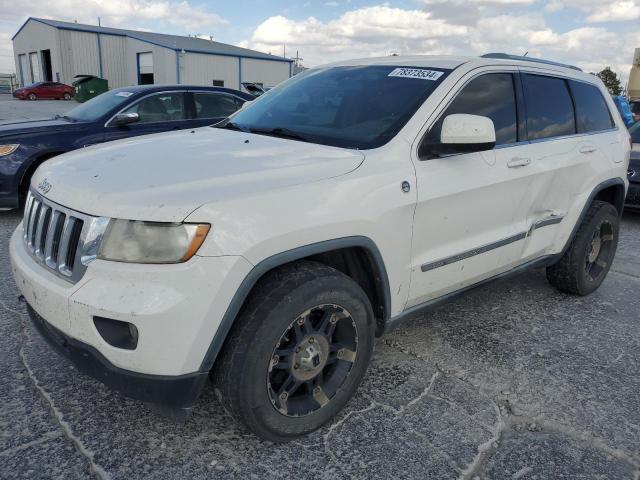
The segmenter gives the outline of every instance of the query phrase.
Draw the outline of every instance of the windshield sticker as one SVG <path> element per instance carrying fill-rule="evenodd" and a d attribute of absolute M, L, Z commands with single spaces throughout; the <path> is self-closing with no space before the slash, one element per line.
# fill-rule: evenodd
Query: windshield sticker
<path fill-rule="evenodd" d="M 132 93 L 134 92 L 120 92 L 116 93 L 116 96 L 124 97 L 127 98 L 134 94 Z"/>
<path fill-rule="evenodd" d="M 393 70 L 388 76 L 391 77 L 397 77 L 419 79 L 435 81 L 442 76 L 444 72 L 424 69 L 416 68 L 409 68 L 401 67 Z"/>

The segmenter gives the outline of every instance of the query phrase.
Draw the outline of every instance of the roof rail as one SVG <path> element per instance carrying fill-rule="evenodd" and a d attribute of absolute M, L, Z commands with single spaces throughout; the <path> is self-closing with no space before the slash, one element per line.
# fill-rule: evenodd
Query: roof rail
<path fill-rule="evenodd" d="M 568 68 L 579 71 L 582 71 L 582 69 L 578 67 L 571 65 L 561 63 L 543 59 L 523 56 L 506 54 L 507 53 L 488 53 L 481 56 L 481 58 L 485 58 L 506 59 L 539 63 L 557 66 Z"/>

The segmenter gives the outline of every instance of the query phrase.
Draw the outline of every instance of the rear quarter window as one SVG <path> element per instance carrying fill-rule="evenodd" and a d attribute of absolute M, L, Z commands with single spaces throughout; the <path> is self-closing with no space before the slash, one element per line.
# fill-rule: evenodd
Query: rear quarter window
<path fill-rule="evenodd" d="M 528 74 L 524 74 L 522 78 L 523 82 L 527 116 L 528 139 L 533 140 L 575 134 L 576 128 L 573 104 L 566 80 L 556 77 Z"/>
<path fill-rule="evenodd" d="M 570 86 L 575 103 L 576 113 L 577 129 L 578 133 L 585 133 L 599 131 L 608 129 L 614 126 L 610 112 L 604 99 L 600 91 L 597 87 L 586 83 L 575 81 L 570 81 Z"/>

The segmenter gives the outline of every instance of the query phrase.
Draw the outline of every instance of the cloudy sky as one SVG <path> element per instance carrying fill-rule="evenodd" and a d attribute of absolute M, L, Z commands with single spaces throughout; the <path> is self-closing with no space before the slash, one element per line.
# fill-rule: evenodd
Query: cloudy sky
<path fill-rule="evenodd" d="M 217 40 L 281 55 L 285 44 L 287 56 L 294 56 L 297 50 L 308 67 L 339 59 L 406 53 L 419 54 L 479 54 L 494 51 L 540 56 L 577 65 L 588 71 L 598 71 L 608 64 L 626 80 L 635 47 L 640 47 L 640 0 L 401 0 L 384 2 L 367 0 L 217 0 L 213 1 L 187 0 L 33 0 L 28 1 L 0 0 L 0 72 L 14 71 L 11 38 L 28 16 L 40 17 L 94 24 L 100 16 L 102 25 L 170 33 L 211 35 Z"/>

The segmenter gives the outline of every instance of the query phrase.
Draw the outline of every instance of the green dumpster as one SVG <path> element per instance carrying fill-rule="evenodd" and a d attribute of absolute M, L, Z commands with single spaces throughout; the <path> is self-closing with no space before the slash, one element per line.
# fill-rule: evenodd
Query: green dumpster
<path fill-rule="evenodd" d="M 75 100 L 82 103 L 103 93 L 108 91 L 108 80 L 91 75 L 76 75 L 72 84 L 75 89 Z"/>

